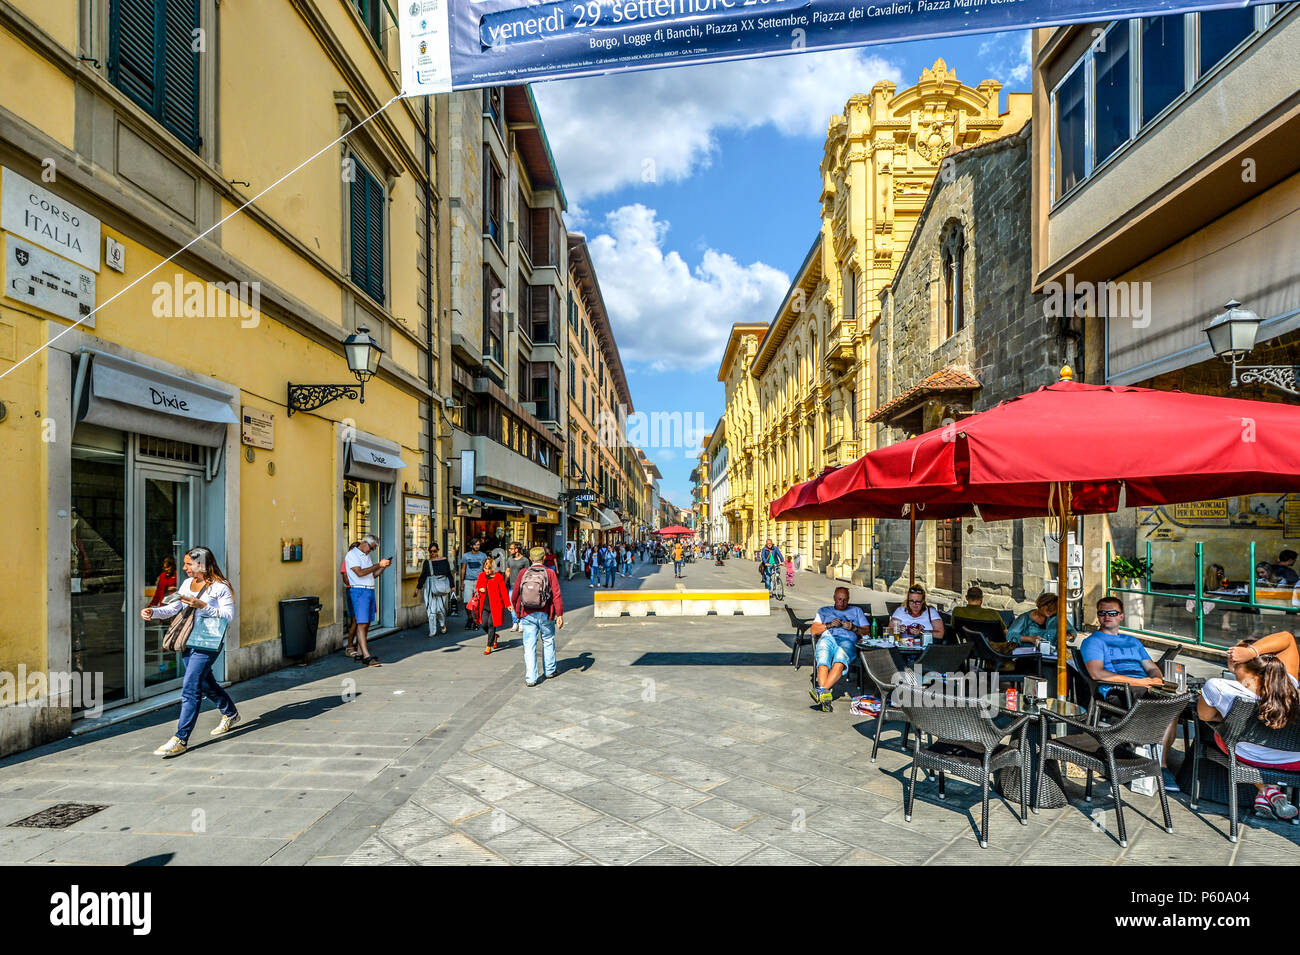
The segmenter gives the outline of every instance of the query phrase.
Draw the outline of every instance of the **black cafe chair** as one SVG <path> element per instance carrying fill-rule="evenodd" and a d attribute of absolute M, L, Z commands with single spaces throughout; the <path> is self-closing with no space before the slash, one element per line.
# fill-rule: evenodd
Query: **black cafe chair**
<path fill-rule="evenodd" d="M 1000 626 L 994 621 L 967 620 L 959 618 L 954 628 L 971 644 L 971 656 L 987 665 L 988 669 L 995 671 L 1001 670 L 1005 666 L 1014 668 L 1019 661 L 1015 656 L 1003 653 L 993 648 L 990 643 L 1005 641 L 1005 635 Z"/>
<path fill-rule="evenodd" d="M 1229 775 L 1229 841 L 1238 842 L 1238 784 L 1274 784 L 1291 790 L 1300 785 L 1300 772 L 1254 766 L 1241 762 L 1236 756 L 1237 747 L 1242 743 L 1250 743 L 1285 752 L 1300 752 L 1300 722 L 1273 731 L 1258 719 L 1258 704 L 1242 699 L 1235 702 L 1222 722 L 1215 724 L 1199 723 L 1193 752 L 1193 779 L 1190 808 L 1196 810 L 1201 788 L 1200 761 L 1205 759 L 1227 768 Z M 1216 731 L 1231 755 L 1224 754 L 1214 741 Z M 1300 824 L 1299 816 L 1291 824 Z"/>
<path fill-rule="evenodd" d="M 813 620 L 797 617 L 790 606 L 785 607 L 791 625 L 795 630 L 791 653 L 790 664 L 798 670 L 800 663 L 800 651 L 802 646 L 807 645 L 812 646 L 815 641 L 807 634 Z"/>
<path fill-rule="evenodd" d="M 902 709 L 891 704 L 895 689 L 900 685 L 915 685 L 916 681 L 913 672 L 898 669 L 893 654 L 886 648 L 859 651 L 859 658 L 866 680 L 875 685 L 881 704 L 874 731 L 871 761 L 875 763 L 885 722 L 903 722 L 902 746 L 906 749 L 911 724 Z"/>

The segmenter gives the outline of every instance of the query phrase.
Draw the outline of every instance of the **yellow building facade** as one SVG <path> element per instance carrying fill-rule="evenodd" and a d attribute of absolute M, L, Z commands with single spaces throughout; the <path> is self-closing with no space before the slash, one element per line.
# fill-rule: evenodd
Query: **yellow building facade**
<path fill-rule="evenodd" d="M 102 707 L 122 713 L 175 700 L 180 684 L 177 656 L 161 650 L 162 626 L 140 620 L 139 609 L 162 597 L 164 563 L 198 544 L 210 547 L 236 593 L 236 611 L 215 673 L 235 682 L 283 665 L 278 601 L 308 594 L 321 600 L 317 653 L 339 646 L 344 629 L 339 562 L 352 539 L 374 532 L 394 564 L 380 579 L 378 633 L 422 618 L 408 585 L 441 514 L 433 394 L 447 394 L 438 307 L 444 247 L 438 231 L 437 104 L 402 100 L 357 127 L 397 93 L 395 26 L 370 6 L 351 3 L 244 5 L 205 0 L 164 23 L 122 16 L 126 3 L 0 2 L 0 168 L 0 235 L 9 272 L 0 307 L 0 465 L 7 479 L 11 538 L 23 541 L 24 559 L 0 583 L 0 672 L 47 675 L 0 703 L 0 755 L 66 735 L 74 719 Z M 363 327 L 384 351 L 363 396 L 345 361 L 343 342 Z M 324 393 L 308 390 L 290 413 L 290 384 L 352 385 L 351 394 L 311 408 Z M 53 689 L 58 675 L 103 684 L 98 701 Z M 265 194 L 263 190 L 349 129 L 351 134 Z M 160 83 L 148 63 L 164 48 L 171 59 Z M 40 270 L 48 284 L 17 279 Z M 266 89 L 295 90 L 294 96 L 267 97 Z"/>
<path fill-rule="evenodd" d="M 759 532 L 755 486 L 757 440 L 759 423 L 755 380 L 750 372 L 754 357 L 768 326 L 762 323 L 738 323 L 733 325 L 722 357 L 718 377 L 724 388 L 725 404 L 722 419 L 725 438 L 729 453 L 727 467 L 728 493 L 721 506 L 729 525 L 733 543 L 751 550 Z"/>
<path fill-rule="evenodd" d="M 874 410 L 871 331 L 879 316 L 879 292 L 887 286 L 948 153 L 985 142 L 1020 128 L 1030 118 L 1030 94 L 1009 94 L 1005 111 L 1000 108 L 1001 84 L 989 79 L 974 87 L 963 85 L 941 59 L 911 87 L 900 92 L 892 82 L 878 82 L 868 95 L 852 96 L 841 115 L 831 117 L 821 168 L 823 185 L 820 227 L 808 253 L 755 352 L 749 372 L 754 379 L 752 532 L 744 542 L 751 549 L 771 537 L 805 569 L 814 568 L 831 577 L 871 581 L 871 521 L 775 522 L 768 520 L 767 505 L 794 484 L 815 476 L 828 467 L 847 464 L 873 448 L 866 420 Z M 732 499 L 743 498 L 745 481 L 732 478 Z M 728 389 L 728 416 L 732 394 L 742 400 L 743 389 Z"/>

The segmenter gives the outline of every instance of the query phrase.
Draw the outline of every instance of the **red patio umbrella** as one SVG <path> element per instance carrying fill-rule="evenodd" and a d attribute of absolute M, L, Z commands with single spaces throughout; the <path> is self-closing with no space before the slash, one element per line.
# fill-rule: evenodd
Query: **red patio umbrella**
<path fill-rule="evenodd" d="M 1117 510 L 1122 487 L 1126 506 L 1154 506 L 1242 494 L 1293 491 L 1300 483 L 1300 409 L 1293 405 L 1126 387 L 1074 383 L 1070 369 L 1063 369 L 1061 381 L 897 445 L 875 451 L 824 480 L 818 489 L 819 503 L 831 508 L 860 506 L 871 517 L 870 508 L 891 506 L 901 497 L 927 501 L 928 506 L 974 504 L 986 519 L 1014 516 L 1051 516 L 1061 519 L 1059 567 L 1067 567 L 1067 523 L 1072 515 Z M 1065 693 L 1065 618 L 1058 613 L 1058 693 Z M 1068 446 L 1062 447 L 1061 434 L 1068 435 Z"/>
<path fill-rule="evenodd" d="M 688 528 L 678 525 L 674 525 L 654 531 L 653 533 L 663 536 L 692 536 L 695 532 Z"/>

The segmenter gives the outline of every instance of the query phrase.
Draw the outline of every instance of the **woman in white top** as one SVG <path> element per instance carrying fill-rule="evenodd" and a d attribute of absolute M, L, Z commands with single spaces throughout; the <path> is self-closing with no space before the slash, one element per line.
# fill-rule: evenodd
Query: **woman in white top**
<path fill-rule="evenodd" d="M 176 591 L 177 599 L 160 607 L 146 607 L 139 611 L 143 620 L 170 618 L 181 612 L 188 612 L 198 617 L 219 619 L 222 632 L 233 616 L 233 592 L 210 550 L 205 547 L 195 547 L 184 555 L 183 569 L 187 578 Z M 171 757 L 184 753 L 198 717 L 202 697 L 206 696 L 217 704 L 222 717 L 212 736 L 224 735 L 240 718 L 233 700 L 212 676 L 213 663 L 220 652 L 220 646 L 214 650 L 187 647 L 182 653 L 182 668 L 184 672 L 181 695 L 181 709 L 176 735 L 153 752 L 156 756 Z"/>
<path fill-rule="evenodd" d="M 891 616 L 890 627 L 893 634 L 908 637 L 920 637 L 924 646 L 942 640 L 944 631 L 943 623 L 938 612 L 926 604 L 926 591 L 919 585 L 914 585 L 907 591 L 906 602 L 895 610 Z"/>
<path fill-rule="evenodd" d="M 1228 651 L 1228 661 L 1236 680 L 1215 678 L 1207 682 L 1197 703 L 1198 717 L 1209 723 L 1222 722 L 1238 699 L 1245 701 L 1243 705 L 1259 702 L 1258 719 L 1271 729 L 1281 729 L 1300 717 L 1300 690 L 1297 686 L 1297 673 L 1300 669 L 1300 656 L 1293 633 L 1283 631 L 1262 637 L 1248 636 Z M 1270 767 L 1291 772 L 1300 771 L 1300 753 L 1277 750 L 1252 743 L 1239 743 L 1236 748 L 1236 759 L 1256 767 Z M 1300 812 L 1277 787 L 1271 784 L 1256 784 L 1257 792 L 1254 809 L 1256 815 L 1287 820 L 1294 819 Z M 1216 731 L 1215 743 L 1226 755 L 1227 747 Z"/>

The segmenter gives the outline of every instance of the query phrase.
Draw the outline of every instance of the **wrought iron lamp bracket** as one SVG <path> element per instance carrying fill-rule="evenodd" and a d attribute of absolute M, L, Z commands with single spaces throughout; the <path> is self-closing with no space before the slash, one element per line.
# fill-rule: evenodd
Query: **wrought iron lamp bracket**
<path fill-rule="evenodd" d="M 300 384 L 288 383 L 288 416 L 292 416 L 295 412 L 306 412 L 315 410 L 335 400 L 343 398 L 364 401 L 364 384 Z"/>

